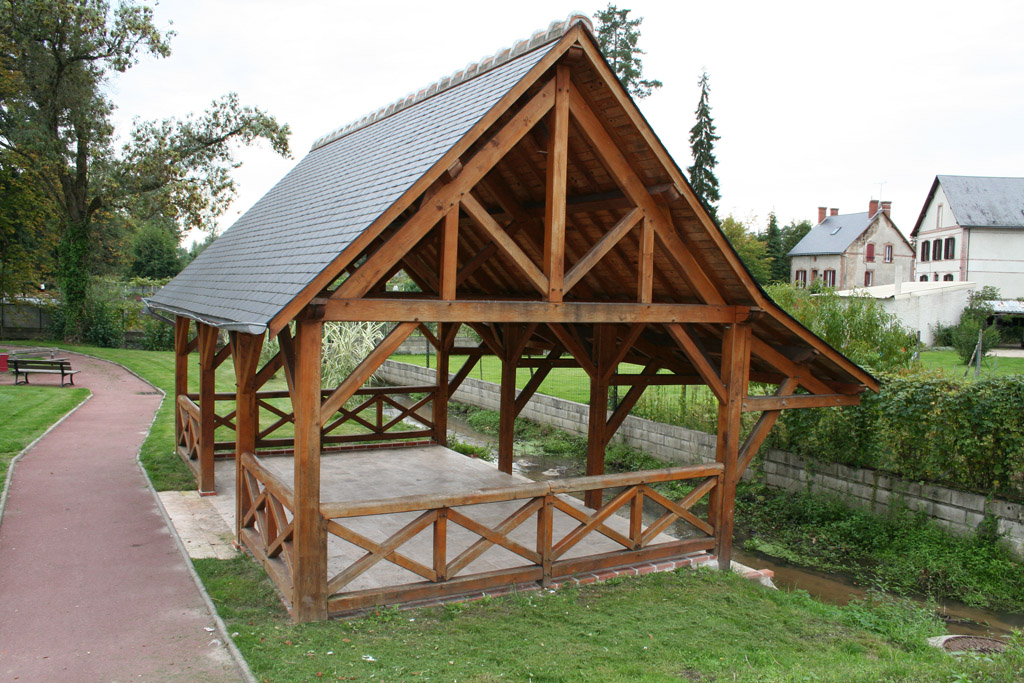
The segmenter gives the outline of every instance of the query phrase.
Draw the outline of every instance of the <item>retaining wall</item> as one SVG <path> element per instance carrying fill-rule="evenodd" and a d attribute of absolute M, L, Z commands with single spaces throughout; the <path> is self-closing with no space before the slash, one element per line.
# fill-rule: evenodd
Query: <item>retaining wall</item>
<path fill-rule="evenodd" d="M 910 482 L 873 470 L 852 468 L 833 463 L 809 462 L 793 453 L 768 448 L 760 463 L 767 484 L 773 487 L 792 490 L 809 486 L 813 491 L 841 495 L 850 503 L 881 512 L 886 511 L 894 500 L 899 499 L 911 509 L 923 511 L 938 523 L 955 533 L 967 533 L 975 530 L 986 514 L 995 514 L 1000 529 L 1018 554 L 1024 556 L 1024 506 L 940 486 Z M 671 464 L 690 464 L 715 461 L 716 435 L 631 416 L 626 417 L 613 439 L 643 450 Z M 589 409 L 586 405 L 537 393 L 526 405 L 521 416 L 577 434 L 586 435 Z M 485 409 L 498 410 L 500 403 L 499 385 L 467 377 L 453 396 L 453 400 Z M 387 360 L 378 373 L 386 382 L 397 385 L 421 385 L 435 383 L 435 370 Z"/>

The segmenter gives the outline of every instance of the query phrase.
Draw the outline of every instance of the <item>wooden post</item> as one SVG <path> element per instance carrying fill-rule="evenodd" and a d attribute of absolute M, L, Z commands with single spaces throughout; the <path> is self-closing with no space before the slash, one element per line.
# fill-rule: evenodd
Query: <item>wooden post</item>
<path fill-rule="evenodd" d="M 174 412 L 175 416 L 175 446 L 182 445 L 183 424 L 177 405 L 178 396 L 188 393 L 188 364 L 190 320 L 182 316 L 176 316 L 175 321 L 174 339 L 175 359 Z"/>
<path fill-rule="evenodd" d="M 235 534 L 240 544 L 241 522 L 245 511 L 243 490 L 244 484 L 241 462 L 241 454 L 247 452 L 255 452 L 259 423 L 256 393 L 258 388 L 256 378 L 264 336 L 237 332 L 231 332 L 232 354 L 236 379 L 236 451 L 235 455 L 236 495 Z"/>
<path fill-rule="evenodd" d="M 563 291 L 566 207 L 570 79 L 568 65 L 559 65 L 556 70 L 556 85 L 555 104 L 549 117 L 550 131 L 546 161 L 545 226 L 543 273 L 548 279 L 548 290 L 545 297 L 548 301 L 559 302 L 563 300 Z"/>
<path fill-rule="evenodd" d="M 711 522 L 715 529 L 716 541 L 716 553 L 720 570 L 728 570 L 731 562 L 735 494 L 738 475 L 738 459 L 742 409 L 742 401 L 748 391 L 751 338 L 751 326 L 745 323 L 738 323 L 728 326 L 723 339 L 722 354 L 722 380 L 726 387 L 726 400 L 720 403 L 716 455 L 716 461 L 725 465 L 720 485 L 715 488 L 710 502 Z"/>
<path fill-rule="evenodd" d="M 502 356 L 499 415 L 498 467 L 501 472 L 508 474 L 512 473 L 515 411 L 517 355 L 513 354 L 518 345 L 513 337 L 514 325 L 504 325 L 505 332 L 503 340 L 504 347 Z"/>
<path fill-rule="evenodd" d="M 294 557 L 292 570 L 293 592 L 292 618 L 297 622 L 317 621 L 327 619 L 327 582 L 326 527 L 320 512 L 321 402 L 320 398 L 322 325 L 319 321 L 299 321 L 294 342 L 295 360 L 295 386 L 292 398 L 295 421 L 294 454 Z"/>
<path fill-rule="evenodd" d="M 447 423 L 449 395 L 449 358 L 451 325 L 446 323 L 438 323 L 437 336 L 438 340 L 436 378 L 436 389 L 432 404 L 432 418 L 435 442 L 440 445 L 447 446 Z"/>
<path fill-rule="evenodd" d="M 199 479 L 198 488 L 200 495 L 216 495 L 214 466 L 215 402 L 216 346 L 218 338 L 218 329 L 203 323 L 197 323 L 198 329 L 199 371 L 200 445 L 198 456 L 199 462 Z"/>
<path fill-rule="evenodd" d="M 600 475 L 604 473 L 604 459 L 607 440 L 607 410 L 609 387 L 609 381 L 607 377 L 608 356 L 614 341 L 612 326 L 607 324 L 594 324 L 593 360 L 596 371 L 590 378 L 590 401 L 589 408 L 586 476 Z M 585 504 L 595 510 L 603 505 L 603 489 L 595 489 L 585 492 Z"/>

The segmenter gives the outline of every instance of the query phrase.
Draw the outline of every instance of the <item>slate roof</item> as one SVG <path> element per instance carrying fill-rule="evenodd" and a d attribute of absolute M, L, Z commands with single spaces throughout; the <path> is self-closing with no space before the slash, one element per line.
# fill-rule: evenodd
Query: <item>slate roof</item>
<path fill-rule="evenodd" d="M 860 213 L 830 216 L 809 231 L 799 243 L 789 252 L 788 256 L 842 254 L 873 222 L 867 211 Z"/>
<path fill-rule="evenodd" d="M 479 64 L 426 89 L 321 138 L 302 161 L 181 273 L 147 301 L 150 306 L 203 321 L 226 329 L 261 334 L 271 319 L 364 230 L 452 148 L 548 51 L 579 17 L 572 16 L 491 59 L 485 72 Z"/>
<path fill-rule="evenodd" d="M 941 185 L 957 223 L 962 227 L 983 227 L 1016 228 L 1024 227 L 1024 178 L 958 176 L 940 175 L 935 178 Z"/>

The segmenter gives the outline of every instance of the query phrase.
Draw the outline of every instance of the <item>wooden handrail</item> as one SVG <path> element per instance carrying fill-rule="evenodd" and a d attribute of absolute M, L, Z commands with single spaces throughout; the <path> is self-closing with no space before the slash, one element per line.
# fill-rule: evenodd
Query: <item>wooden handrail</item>
<path fill-rule="evenodd" d="M 256 474 L 257 478 L 272 495 L 276 498 L 290 511 L 294 511 L 294 503 L 293 490 L 282 480 L 263 465 L 261 461 L 251 452 L 244 452 L 241 456 L 241 465 Z"/>
<path fill-rule="evenodd" d="M 428 393 L 436 391 L 436 385 L 417 385 L 415 386 L 400 386 L 366 387 L 356 390 L 355 395 L 365 395 Z M 289 398 L 291 394 L 286 390 L 256 392 L 257 399 L 283 398 Z M 218 392 L 214 394 L 214 401 L 235 400 L 236 392 Z M 200 398 L 198 393 L 180 394 L 194 400 Z M 333 390 L 329 389 L 321 389 L 321 397 L 330 396 Z"/>
<path fill-rule="evenodd" d="M 483 489 L 470 494 L 425 494 L 392 498 L 345 502 L 325 502 L 320 505 L 321 515 L 327 519 L 334 519 L 425 510 L 531 498 L 553 494 L 688 479 L 720 475 L 724 468 L 721 462 L 703 465 L 698 465 L 566 479 L 558 481 L 538 482 L 512 486 Z"/>
<path fill-rule="evenodd" d="M 197 404 L 186 395 L 177 395 L 177 404 L 192 417 L 198 421 L 200 418 L 200 410 Z"/>

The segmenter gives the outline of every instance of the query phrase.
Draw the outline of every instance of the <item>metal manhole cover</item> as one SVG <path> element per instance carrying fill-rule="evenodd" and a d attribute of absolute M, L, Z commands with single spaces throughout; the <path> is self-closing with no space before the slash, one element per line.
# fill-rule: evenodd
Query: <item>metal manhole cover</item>
<path fill-rule="evenodd" d="M 141 392 L 136 392 L 137 395 L 159 395 L 159 392 L 155 391 L 139 391 Z"/>
<path fill-rule="evenodd" d="M 975 636 L 968 636 L 954 636 L 947 639 L 942 643 L 942 647 L 950 652 L 965 652 L 1000 653 L 1004 651 L 1006 647 L 1005 643 L 999 639 Z"/>

